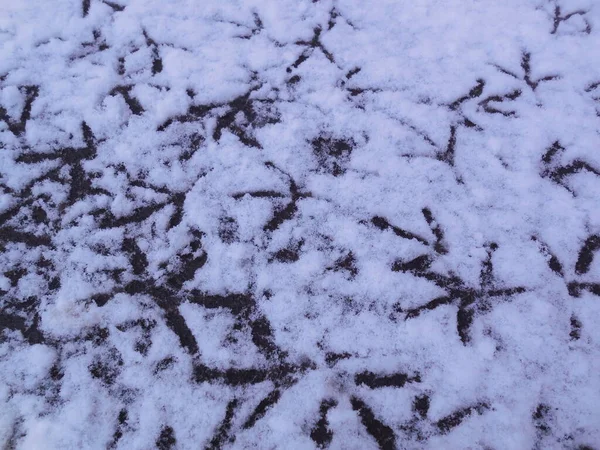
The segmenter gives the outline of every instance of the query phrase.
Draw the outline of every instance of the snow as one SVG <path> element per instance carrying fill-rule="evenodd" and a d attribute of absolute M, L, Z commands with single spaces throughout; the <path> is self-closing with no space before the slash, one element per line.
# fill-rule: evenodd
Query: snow
<path fill-rule="evenodd" d="M 593 0 L 421 1 L 416 2 L 336 0 L 260 2 L 101 0 L 0 2 L 0 258 L 0 445 L 18 449 L 373 448 L 600 449 L 600 238 L 600 10 Z"/>

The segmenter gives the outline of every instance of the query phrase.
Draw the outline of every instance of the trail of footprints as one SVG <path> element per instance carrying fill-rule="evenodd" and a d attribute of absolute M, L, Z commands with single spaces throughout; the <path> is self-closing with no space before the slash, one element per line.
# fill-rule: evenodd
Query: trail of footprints
<path fill-rule="evenodd" d="M 419 442 L 437 434 L 449 433 L 470 417 L 492 411 L 495 405 L 486 401 L 457 407 L 454 412 L 438 420 L 429 419 L 430 398 L 436 394 L 422 389 L 412 400 L 412 419 L 402 424 L 387 424 L 360 395 L 359 387 L 371 389 L 419 387 L 427 373 L 383 373 L 367 371 L 350 374 L 336 368 L 353 354 L 325 352 L 325 368 L 315 361 L 291 362 L 286 351 L 278 345 L 268 316 L 261 311 L 259 298 L 271 296 L 270 292 L 256 292 L 252 285 L 238 293 L 216 294 L 186 287 L 211 256 L 203 249 L 203 230 L 188 229 L 187 243 L 170 263 L 165 263 L 162 278 L 156 279 L 148 270 L 148 255 L 141 249 L 134 229 L 160 211 L 171 211 L 166 230 L 181 226 L 187 192 L 173 192 L 127 173 L 127 167 L 116 168 L 128 176 L 128 183 L 165 195 L 165 200 L 134 209 L 129 215 L 117 217 L 102 207 L 91 212 L 99 229 L 124 229 L 120 252 L 127 257 L 128 267 L 110 272 L 113 288 L 90 297 L 86 302 L 102 309 L 119 294 L 149 298 L 193 362 L 193 382 L 230 387 L 233 394 L 222 410 L 222 419 L 204 448 L 217 449 L 234 444 L 238 433 L 255 427 L 278 403 L 284 394 L 312 371 L 328 370 L 338 374 L 347 388 L 335 398 L 314 399 L 319 406 L 308 433 L 317 448 L 327 448 L 336 436 L 328 417 L 343 401 L 350 405 L 366 431 L 381 449 L 397 449 L 399 435 Z M 0 216 L 0 249 L 16 248 L 23 253 L 23 263 L 3 269 L 10 282 L 10 291 L 4 291 L 0 319 L 3 340 L 19 339 L 29 344 L 43 343 L 55 347 L 59 355 L 68 342 L 44 334 L 40 328 L 40 297 L 21 298 L 13 294 L 20 280 L 33 270 L 46 282 L 40 296 L 51 295 L 60 288 L 60 268 L 48 257 L 56 248 L 55 236 L 64 225 L 60 214 L 77 203 L 95 196 L 113 196 L 94 182 L 97 175 L 84 169 L 84 163 L 97 158 L 100 143 L 89 124 L 81 122 L 79 144 L 43 153 L 28 147 L 24 136 L 34 104 L 41 93 L 37 85 L 18 86 L 25 103 L 19 116 L 13 117 L 0 105 L 0 119 L 19 144 L 15 162 L 21 166 L 44 166 L 19 192 L 4 184 L 0 188 L 16 200 Z M 396 238 L 421 244 L 424 253 L 410 260 L 397 259 L 388 269 L 427 281 L 445 291 L 443 296 L 424 301 L 419 307 L 406 308 L 399 299 L 386 319 L 401 325 L 405 321 L 414 320 L 439 308 L 446 308 L 455 315 L 457 337 L 465 347 L 472 343 L 472 324 L 499 304 L 528 291 L 526 287 L 497 283 L 494 272 L 494 255 L 499 245 L 489 242 L 476 286 L 451 273 L 438 273 L 432 269 L 433 262 L 452 251 L 452 243 L 445 239 L 445 224 L 436 221 L 434 211 L 426 206 L 420 211 L 434 239 L 411 232 L 378 215 L 362 220 L 372 233 L 392 233 Z M 188 92 L 191 102 L 185 114 L 170 118 L 156 128 L 158 133 L 185 123 L 201 124 L 210 117 L 216 120 L 211 134 L 201 132 L 181 139 L 186 149 L 180 158 L 184 163 L 209 140 L 219 141 L 225 132 L 235 135 L 249 150 L 263 148 L 254 131 L 281 120 L 274 97 L 264 94 L 259 74 L 253 74 L 250 90 L 226 103 L 196 105 L 193 92 Z M 254 368 L 215 368 L 203 362 L 201 346 L 179 309 L 184 302 L 209 310 L 225 311 L 234 318 L 234 328 L 244 332 L 267 362 Z M 498 95 L 486 94 L 486 81 L 480 77 L 466 94 L 444 106 L 455 115 L 447 143 L 441 147 L 423 133 L 422 137 L 436 148 L 433 158 L 454 168 L 457 157 L 457 136 L 464 127 L 483 132 L 475 117 L 469 117 L 462 107 L 472 101 L 481 113 L 516 119 L 517 113 L 511 106 L 520 99 L 521 88 Z M 265 199 L 274 202 L 274 213 L 262 227 L 266 237 L 296 218 L 300 203 L 314 195 L 282 168 L 267 160 L 262 164 L 288 187 L 281 191 L 267 189 L 231 193 L 235 202 L 247 197 Z M 593 233 L 582 243 L 574 269 L 569 271 L 540 238 L 532 237 L 554 275 L 563 279 L 569 296 L 574 299 L 586 294 L 600 297 L 600 283 L 586 278 L 600 247 L 600 235 Z M 85 329 L 73 341 L 88 342 L 99 351 L 87 370 L 104 388 L 117 385 L 124 358 L 112 344 L 108 328 Z M 350 137 L 319 133 L 308 142 L 317 163 L 316 172 L 338 177 L 346 173 L 351 154 L 357 143 Z M 564 163 L 568 150 L 557 140 L 541 155 L 539 176 L 575 195 L 568 178 L 583 171 L 600 177 L 600 168 L 577 158 Z M 322 43 L 322 37 L 342 19 L 352 26 L 334 7 L 326 23 L 316 27 L 310 40 L 298 40 L 292 45 L 300 54 L 286 70 L 290 87 L 302 80 L 295 71 L 318 51 L 336 67 L 336 56 Z M 142 318 L 115 325 L 118 330 L 137 334 L 135 350 L 144 356 L 151 346 L 156 319 Z M 532 55 L 524 51 L 520 64 L 521 74 L 496 65 L 499 71 L 534 91 L 543 83 L 556 81 L 559 75 L 549 74 L 536 79 L 531 73 Z M 134 83 L 115 86 L 107 95 L 122 97 L 133 115 L 143 116 L 147 111 L 133 94 Z M 592 32 L 584 10 L 565 12 L 558 4 L 555 8 L 551 33 L 559 34 L 564 24 L 576 16 L 583 18 L 583 34 Z M 245 387 L 268 382 L 272 387 L 248 414 L 241 414 Z M 551 432 L 552 407 L 541 403 L 530 417 L 540 439 Z M 358 67 L 345 70 L 340 85 L 351 98 L 378 93 L 378 89 L 357 86 L 351 79 L 362 70 Z M 50 372 L 44 395 L 50 404 L 56 401 L 64 375 L 59 358 Z M 303 239 L 273 253 L 270 262 L 292 263 L 298 260 L 304 244 Z M 125 403 L 115 419 L 115 431 L 108 448 L 115 448 L 125 433 L 132 432 Z M 327 270 L 345 271 L 351 280 L 358 275 L 357 256 L 349 250 Z M 155 444 L 158 449 L 174 449 L 178 438 L 173 428 L 167 423 L 157 432 Z M 152 52 L 151 75 L 160 74 L 164 68 L 159 45 L 146 31 L 143 39 Z M 237 225 L 233 217 L 223 217 L 218 235 L 225 244 L 237 241 Z M 100 33 L 94 30 L 92 42 L 83 42 L 81 57 L 108 49 Z M 116 14 L 127 7 L 110 1 L 82 0 L 82 14 L 85 18 L 96 4 L 108 5 Z M 586 331 L 579 317 L 571 315 L 567 340 L 581 340 Z M 241 26 L 240 39 L 249 40 L 265 28 L 257 13 L 252 19 L 253 27 Z M 67 193 L 60 202 L 34 187 L 53 182 Z M 154 375 L 158 376 L 178 361 L 172 355 L 155 364 Z M 30 264 L 25 263 L 40 248 L 46 249 Z M 119 61 L 119 74 L 124 75 L 124 56 Z M 585 89 L 594 95 L 598 82 Z"/>

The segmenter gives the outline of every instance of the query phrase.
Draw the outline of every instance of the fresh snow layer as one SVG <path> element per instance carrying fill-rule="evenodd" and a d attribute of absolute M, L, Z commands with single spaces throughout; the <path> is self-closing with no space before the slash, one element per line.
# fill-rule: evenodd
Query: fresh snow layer
<path fill-rule="evenodd" d="M 243 1 L 135 0 L 0 1 L 0 447 L 11 449 L 314 449 L 600 449 L 600 4 L 594 0 Z"/>

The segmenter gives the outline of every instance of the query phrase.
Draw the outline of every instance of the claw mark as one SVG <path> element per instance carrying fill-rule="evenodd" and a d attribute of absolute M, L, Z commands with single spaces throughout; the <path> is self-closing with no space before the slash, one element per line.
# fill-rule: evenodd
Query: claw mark
<path fill-rule="evenodd" d="M 274 99 L 264 98 L 266 99 L 251 98 L 252 93 L 259 89 L 261 85 L 256 85 L 245 93 L 226 103 L 201 105 L 191 105 L 185 114 L 171 118 L 158 127 L 156 131 L 164 131 L 175 122 L 183 123 L 200 121 L 215 109 L 227 108 L 225 112 L 217 115 L 216 125 L 212 136 L 215 141 L 221 140 L 223 130 L 228 130 L 233 134 L 246 146 L 261 149 L 261 145 L 253 135 L 252 128 L 278 123 L 279 119 L 277 113 L 271 110 L 269 106 L 274 103 Z"/>
<path fill-rule="evenodd" d="M 425 245 L 429 246 L 429 242 L 425 239 L 417 235 L 410 232 L 404 230 L 389 223 L 384 217 L 379 216 L 375 216 L 371 219 L 371 223 L 377 228 L 383 231 L 390 229 L 399 237 L 410 240 L 414 239 L 415 240 Z"/>
<path fill-rule="evenodd" d="M 572 194 L 574 193 L 565 182 L 565 178 L 570 175 L 579 173 L 583 171 L 589 172 L 597 176 L 600 176 L 600 171 L 586 162 L 579 159 L 575 159 L 570 163 L 565 165 L 561 165 L 559 160 L 560 156 L 564 153 L 565 149 L 558 141 L 555 141 L 542 157 L 543 168 L 540 174 L 541 178 L 547 178 L 566 189 Z"/>
<path fill-rule="evenodd" d="M 594 252 L 600 250 L 600 235 L 592 235 L 586 239 L 579 253 L 578 259 L 576 263 L 575 270 L 576 274 L 580 275 L 585 274 L 589 271 L 594 257 Z"/>
<path fill-rule="evenodd" d="M 393 271 L 409 273 L 417 277 L 431 281 L 439 287 L 448 291 L 448 295 L 436 298 L 421 306 L 404 311 L 408 320 L 417 317 L 423 312 L 432 310 L 445 305 L 457 305 L 457 333 L 465 346 L 471 341 L 470 330 L 476 314 L 488 311 L 491 307 L 493 298 L 507 298 L 527 291 L 524 287 L 504 288 L 498 288 L 494 280 L 493 271 L 492 254 L 498 248 L 495 243 L 488 244 L 487 256 L 482 265 L 478 287 L 472 287 L 454 274 L 444 275 L 433 272 L 429 269 L 434 259 L 427 255 L 422 255 L 408 262 L 396 261 L 392 267 Z"/>
<path fill-rule="evenodd" d="M 590 23 L 585 16 L 588 11 L 581 10 L 577 10 L 567 14 L 562 15 L 560 6 L 556 5 L 554 10 L 553 27 L 551 34 L 556 34 L 561 23 L 566 21 L 575 16 L 581 16 L 584 22 L 585 26 L 584 30 L 582 30 L 585 34 L 590 34 L 592 29 Z"/>
<path fill-rule="evenodd" d="M 164 301 L 157 302 L 164 312 L 164 315 L 167 326 L 178 336 L 181 346 L 187 350 L 192 355 L 198 354 L 199 348 L 196 340 L 193 334 L 189 328 L 185 320 L 179 311 L 177 307 Z"/>
<path fill-rule="evenodd" d="M 276 210 L 273 216 L 263 228 L 266 232 L 272 232 L 276 230 L 284 223 L 292 219 L 298 210 L 297 203 L 303 199 L 312 197 L 311 192 L 304 192 L 300 191 L 294 179 L 287 173 L 280 169 L 271 162 L 266 162 L 265 166 L 278 171 L 288 178 L 289 196 L 284 194 L 272 191 L 265 191 L 261 190 L 248 192 L 236 193 L 231 196 L 235 199 L 240 199 L 247 195 L 256 198 L 280 198 L 291 197 L 289 202 L 282 208 Z"/>
<path fill-rule="evenodd" d="M 553 160 L 556 155 L 561 153 L 566 149 L 560 145 L 559 141 L 555 141 L 542 157 L 542 161 L 547 164 L 551 164 Z"/>
<path fill-rule="evenodd" d="M 581 332 L 582 324 L 578 318 L 574 315 L 572 315 L 570 319 L 570 323 L 571 327 L 570 337 L 572 341 L 579 340 L 581 336 Z"/>
<path fill-rule="evenodd" d="M 365 92 L 372 92 L 374 93 L 381 92 L 381 89 L 375 88 L 348 88 L 348 90 L 351 96 L 354 97 L 364 93 Z"/>
<path fill-rule="evenodd" d="M 39 329 L 40 321 L 40 316 L 36 313 L 30 326 L 27 325 L 27 320 L 19 316 L 8 313 L 3 311 L 4 312 L 0 312 L 0 332 L 6 329 L 16 331 L 20 331 L 25 340 L 31 345 L 44 343 L 46 339 L 43 334 Z"/>
<path fill-rule="evenodd" d="M 173 205 L 175 210 L 172 214 L 166 229 L 170 229 L 180 224 L 183 218 L 184 208 L 186 193 L 181 192 L 169 193 L 168 198 L 162 202 L 146 206 L 135 208 L 132 214 L 117 218 L 109 211 L 104 211 L 103 216 L 99 224 L 100 228 L 115 228 L 137 223 L 143 222 L 157 212 L 170 205 Z M 131 183 L 145 188 L 149 186 L 142 182 L 133 182 Z M 149 187 L 154 190 L 164 193 L 160 188 Z"/>
<path fill-rule="evenodd" d="M 254 108 L 254 102 L 260 102 L 260 100 L 249 99 L 252 93 L 252 89 L 249 92 L 232 100 L 228 105 L 230 109 L 227 113 L 217 118 L 217 123 L 212 137 L 216 141 L 220 140 L 223 129 L 229 129 L 232 133 L 238 137 L 243 144 L 249 147 L 262 148 L 259 142 L 240 126 L 236 122 L 236 118 L 239 113 L 242 113 L 249 124 L 253 124 L 258 118 Z M 265 100 L 267 103 L 271 100 Z"/>
<path fill-rule="evenodd" d="M 450 104 L 449 107 L 453 111 L 458 109 L 464 102 L 470 99 L 478 98 L 482 95 L 485 85 L 485 81 L 482 79 L 477 79 L 477 85 L 472 88 L 467 95 L 461 97 Z"/>
<path fill-rule="evenodd" d="M 142 115 L 145 111 L 143 107 L 135 97 L 132 97 L 130 93 L 134 86 L 132 85 L 128 85 L 126 86 L 118 86 L 114 88 L 110 91 L 109 95 L 113 96 L 117 94 L 121 95 L 126 103 L 133 114 L 138 115 Z"/>
<path fill-rule="evenodd" d="M 600 87 L 600 82 L 596 82 L 591 84 L 585 89 L 585 92 L 591 92 L 597 88 Z"/>
<path fill-rule="evenodd" d="M 345 76 L 345 78 L 349 80 L 350 79 L 355 75 L 359 73 L 361 70 L 361 68 L 357 67 L 348 72 Z"/>
<path fill-rule="evenodd" d="M 468 128 L 472 128 L 479 132 L 483 129 L 467 117 L 466 117 L 462 107 L 465 102 L 479 98 L 483 93 L 486 84 L 485 80 L 478 78 L 476 81 L 477 83 L 467 94 L 459 98 L 446 106 L 452 111 L 456 111 L 459 116 L 459 120 L 455 122 L 455 124 L 451 125 L 450 136 L 446 151 L 447 157 L 437 158 L 449 163 L 452 167 L 454 162 L 453 158 L 454 154 L 454 149 L 456 142 L 456 133 L 459 125 Z"/>
<path fill-rule="evenodd" d="M 237 200 L 241 199 L 247 195 L 254 198 L 284 198 L 286 195 L 275 191 L 270 191 L 260 190 L 258 191 L 244 192 L 233 194 L 232 197 Z"/>
<path fill-rule="evenodd" d="M 412 408 L 414 412 L 418 414 L 421 419 L 425 419 L 428 413 L 430 405 L 430 400 L 428 395 L 422 395 L 415 398 Z"/>
<path fill-rule="evenodd" d="M 356 259 L 351 251 L 346 254 L 346 255 L 341 257 L 336 261 L 332 267 L 329 267 L 325 270 L 332 270 L 336 272 L 345 271 L 349 273 L 351 279 L 353 279 L 359 272 L 356 266 Z"/>
<path fill-rule="evenodd" d="M 297 381 L 296 376 L 315 366 L 310 362 L 300 365 L 292 365 L 280 361 L 266 367 L 245 369 L 230 368 L 225 370 L 214 369 L 200 363 L 194 363 L 193 378 L 196 383 L 221 383 L 235 388 L 262 383 L 268 381 L 275 385 L 274 389 L 265 397 L 259 403 L 240 428 L 245 429 L 252 428 L 280 400 L 283 390 L 293 386 Z M 223 444 L 234 441 L 235 436 L 230 433 L 233 417 L 239 401 L 233 400 L 229 402 L 224 419 L 207 448 L 222 448 Z M 206 303 L 219 302 L 218 298 L 208 299 Z M 239 301 L 234 301 L 231 305 L 235 305 Z"/>
<path fill-rule="evenodd" d="M 74 55 L 74 59 L 78 59 L 83 58 L 93 53 L 98 52 L 106 51 L 109 47 L 105 40 L 102 38 L 102 34 L 99 30 L 95 29 L 93 32 L 93 42 L 85 42 L 81 45 L 86 51 L 75 56 Z"/>
<path fill-rule="evenodd" d="M 127 409 L 124 408 L 120 410 L 118 417 L 118 423 L 115 432 L 114 432 L 112 441 L 109 445 L 109 448 L 115 448 L 123 435 L 123 428 L 127 425 L 128 415 Z"/>
<path fill-rule="evenodd" d="M 258 384 L 268 380 L 280 388 L 288 388 L 296 383 L 296 376 L 303 373 L 308 369 L 315 368 L 311 363 L 300 365 L 294 365 L 279 361 L 276 361 L 268 367 L 257 369 L 256 368 L 242 369 L 230 368 L 225 370 L 215 369 L 200 363 L 194 364 L 194 381 L 198 383 L 222 383 L 232 387 Z"/>
<path fill-rule="evenodd" d="M 220 105 L 210 105 L 191 105 L 187 110 L 186 114 L 174 117 L 167 120 L 164 123 L 157 127 L 157 131 L 162 131 L 166 130 L 169 126 L 176 122 L 180 123 L 193 122 L 198 121 L 202 119 L 211 111 Z"/>
<path fill-rule="evenodd" d="M 539 404 L 536 409 L 532 415 L 532 419 L 534 423 L 538 435 L 538 439 L 542 437 L 551 433 L 551 429 L 549 423 L 551 416 L 551 411 L 549 406 L 544 404 Z"/>
<path fill-rule="evenodd" d="M 245 28 L 247 31 L 243 34 L 233 37 L 240 39 L 248 40 L 255 36 L 259 34 L 264 30 L 264 26 L 262 21 L 259 15 L 255 11 L 252 15 L 253 19 L 253 25 L 250 26 L 246 24 L 235 21 L 230 20 L 218 21 L 234 25 L 239 28 Z"/>
<path fill-rule="evenodd" d="M 192 232 L 194 237 L 189 246 L 179 253 L 179 257 L 175 267 L 167 273 L 167 285 L 176 291 L 181 290 L 185 282 L 189 281 L 193 279 L 197 270 L 201 269 L 206 263 L 208 258 L 207 254 L 202 248 L 201 240 L 202 234 L 200 233 L 196 234 Z"/>
<path fill-rule="evenodd" d="M 27 123 L 31 117 L 31 110 L 33 102 L 36 100 L 39 94 L 39 86 L 21 86 L 19 89 L 24 91 L 25 99 L 25 103 L 18 122 L 13 121 L 8 115 L 7 111 L 0 105 L 0 119 L 6 123 L 10 131 L 17 137 L 21 136 L 25 131 Z"/>
<path fill-rule="evenodd" d="M 244 27 L 248 29 L 247 33 L 236 37 L 247 40 L 248 40 L 255 36 L 259 34 L 263 31 L 264 27 L 263 23 L 258 14 L 255 11 L 253 14 L 253 25 L 252 27 L 242 24 L 235 22 L 231 22 L 239 27 Z"/>
<path fill-rule="evenodd" d="M 237 399 L 232 399 L 228 404 L 226 408 L 225 416 L 212 439 L 208 445 L 206 446 L 206 450 L 217 450 L 222 449 L 224 444 L 228 442 L 233 442 L 234 436 L 229 435 L 232 425 L 232 420 L 239 403 Z"/>
<path fill-rule="evenodd" d="M 523 71 L 523 76 L 519 76 L 513 72 L 506 69 L 498 65 L 494 64 L 494 65 L 499 71 L 512 77 L 513 78 L 524 81 L 531 90 L 534 91 L 536 90 L 540 83 L 550 81 L 556 80 L 561 77 L 557 75 L 551 75 L 542 77 L 534 80 L 531 76 L 531 54 L 528 52 L 523 52 L 521 59 L 521 67 Z M 520 90 L 519 93 L 520 96 Z"/>
<path fill-rule="evenodd" d="M 390 375 L 378 375 L 369 371 L 363 372 L 355 375 L 355 383 L 359 385 L 363 384 L 372 389 L 375 389 L 385 387 L 395 387 L 402 388 L 406 383 L 421 382 L 420 375 L 411 376 L 404 373 L 397 373 Z"/>
<path fill-rule="evenodd" d="M 145 254 L 141 250 L 134 239 L 129 238 L 125 238 L 122 245 L 122 249 L 125 253 L 129 255 L 129 260 L 132 267 L 134 275 L 142 275 L 148 267 L 148 262 Z"/>
<path fill-rule="evenodd" d="M 327 352 L 325 356 L 325 361 L 328 367 L 333 367 L 338 361 L 350 358 L 352 356 L 350 353 L 346 352 L 341 353 Z"/>
<path fill-rule="evenodd" d="M 319 419 L 311 431 L 310 436 L 317 446 L 319 448 L 323 449 L 328 447 L 331 442 L 333 437 L 333 433 L 330 429 L 327 417 L 329 410 L 337 406 L 337 401 L 330 399 L 323 399 L 319 409 Z"/>
<path fill-rule="evenodd" d="M 160 434 L 155 443 L 158 450 L 169 450 L 173 448 L 177 442 L 173 428 L 169 426 L 164 426 L 161 430 Z"/>
<path fill-rule="evenodd" d="M 286 355 L 275 343 L 272 329 L 266 317 L 259 312 L 257 307 L 256 300 L 249 294 L 209 295 L 193 290 L 188 300 L 192 303 L 197 304 L 208 309 L 217 309 L 222 308 L 230 310 L 240 324 L 244 324 L 250 328 L 252 336 L 252 340 L 256 347 L 269 359 L 283 359 Z"/>
<path fill-rule="evenodd" d="M 550 269 L 554 272 L 564 278 L 564 273 L 562 265 L 558 259 L 550 250 L 546 244 L 540 241 L 534 236 L 532 238 L 533 241 L 537 242 L 541 252 L 547 258 L 547 262 Z"/>
<path fill-rule="evenodd" d="M 455 156 L 456 138 L 457 126 L 453 124 L 450 128 L 450 134 L 446 148 L 444 152 L 438 154 L 437 159 L 448 164 L 452 167 L 454 167 Z"/>
<path fill-rule="evenodd" d="M 539 84 L 543 82 L 555 80 L 560 77 L 556 75 L 545 76 L 536 80 L 531 79 L 531 65 L 530 67 L 531 54 L 528 52 L 524 52 L 522 58 L 521 66 L 524 72 L 524 76 L 523 78 L 527 85 L 534 91 L 535 91 Z"/>
<path fill-rule="evenodd" d="M 426 311 L 430 311 L 435 309 L 441 306 L 446 305 L 453 304 L 454 300 L 453 298 L 446 296 L 440 297 L 434 299 L 422 306 L 408 310 L 406 314 L 406 318 L 414 318 L 419 316 L 422 312 Z"/>
<path fill-rule="evenodd" d="M 107 191 L 94 188 L 90 177 L 83 168 L 82 163 L 85 160 L 90 160 L 95 158 L 97 153 L 97 142 L 89 126 L 83 121 L 81 127 L 85 147 L 75 148 L 61 148 L 51 153 L 42 153 L 34 152 L 20 154 L 15 161 L 27 164 L 33 164 L 48 160 L 59 160 L 65 165 L 69 165 L 71 181 L 67 204 L 72 205 L 77 201 L 83 199 L 86 195 L 103 194 Z"/>
<path fill-rule="evenodd" d="M 339 15 L 335 8 L 333 8 L 330 12 L 330 17 L 328 23 L 328 30 L 330 30 L 335 26 L 336 22 L 336 20 Z"/>
<path fill-rule="evenodd" d="M 442 434 L 447 434 L 449 431 L 458 426 L 464 421 L 464 419 L 470 416 L 475 412 L 480 415 L 484 413 L 490 406 L 486 403 L 479 403 L 479 404 L 462 409 L 455 412 L 439 420 L 435 424 Z"/>
<path fill-rule="evenodd" d="M 447 254 L 448 252 L 447 245 L 446 247 L 443 231 L 438 223 L 434 220 L 432 212 L 429 208 L 423 208 L 422 212 L 436 239 L 433 248 L 435 252 L 441 255 Z"/>
<path fill-rule="evenodd" d="M 600 283 L 594 283 L 578 282 L 572 281 L 574 282 L 569 282 L 567 286 L 569 294 L 573 297 L 580 297 L 583 290 L 587 291 L 597 296 L 600 296 Z"/>
<path fill-rule="evenodd" d="M 84 19 L 87 15 L 88 15 L 91 4 L 91 0 L 82 0 L 82 11 Z"/>
<path fill-rule="evenodd" d="M 125 238 L 121 247 L 128 255 L 135 279 L 123 286 L 122 284 L 111 292 L 93 296 L 92 300 L 100 307 L 104 306 L 115 294 L 122 292 L 131 295 L 145 295 L 153 299 L 155 303 L 162 311 L 167 326 L 179 339 L 180 345 L 193 355 L 199 354 L 199 346 L 193 334 L 179 310 L 179 306 L 186 293 L 182 292 L 184 283 L 194 277 L 197 270 L 204 266 L 208 257 L 202 249 L 200 239 L 202 234 L 194 230 L 192 234 L 193 238 L 189 246 L 180 252 L 178 263 L 171 268 L 167 270 L 165 285 L 157 284 L 155 280 L 147 275 L 147 258 L 133 239 Z"/>
<path fill-rule="evenodd" d="M 291 77 L 290 78 L 287 82 L 290 86 L 291 85 L 298 83 L 301 79 L 302 78 L 298 75 L 295 75 Z"/>
<path fill-rule="evenodd" d="M 328 26 L 328 30 L 331 30 L 337 23 L 337 18 L 342 17 L 349 26 L 355 29 L 355 27 L 353 23 L 348 20 L 348 19 L 343 17 L 335 7 L 330 10 L 329 15 Z"/>
<path fill-rule="evenodd" d="M 52 241 L 50 237 L 45 235 L 38 236 L 32 233 L 18 230 L 12 227 L 2 227 L 0 230 L 0 242 L 4 242 L 23 243 L 29 247 L 52 246 Z"/>
<path fill-rule="evenodd" d="M 230 386 L 238 386 L 256 384 L 261 383 L 270 378 L 271 373 L 264 370 L 252 369 L 233 369 L 233 368 L 222 371 L 210 368 L 204 365 L 199 364 L 194 367 L 194 379 L 196 383 L 211 382 L 215 382 L 219 381 Z"/>
<path fill-rule="evenodd" d="M 320 40 L 322 29 L 319 25 L 313 29 L 313 35 L 310 41 L 306 41 L 302 40 L 295 42 L 295 45 L 300 46 L 305 48 L 293 64 L 287 68 L 287 72 L 291 73 L 293 68 L 297 68 L 310 57 L 313 53 L 315 49 L 319 49 L 323 54 L 330 62 L 336 64 L 333 56 L 323 45 Z"/>
<path fill-rule="evenodd" d="M 507 117 L 516 117 L 516 111 L 505 111 L 498 109 L 489 103 L 502 103 L 507 100 L 512 101 L 518 98 L 522 93 L 521 89 L 517 89 L 503 96 L 497 95 L 493 95 L 486 98 L 477 104 L 482 107 L 484 111 L 490 114 L 501 114 Z"/>
<path fill-rule="evenodd" d="M 365 402 L 356 397 L 352 397 L 351 402 L 352 408 L 357 411 L 367 431 L 375 440 L 381 450 L 396 450 L 396 439 L 393 430 L 378 419 L 376 417 L 374 413 Z"/>
<path fill-rule="evenodd" d="M 264 417 L 270 408 L 278 402 L 281 396 L 279 389 L 275 389 L 264 398 L 258 405 L 246 421 L 243 426 L 244 429 L 248 429 L 254 426 L 258 420 Z"/>
<path fill-rule="evenodd" d="M 594 91 L 599 87 L 600 87 L 600 82 L 596 82 L 591 84 L 586 88 L 585 87 L 585 92 L 590 93 Z M 599 96 L 595 96 L 591 98 L 597 103 L 600 103 L 600 98 Z M 596 114 L 599 118 L 600 116 L 600 109 L 596 109 Z"/>
<path fill-rule="evenodd" d="M 457 134 L 459 127 L 473 128 L 480 132 L 483 129 L 462 114 L 461 111 L 462 122 L 458 122 L 450 125 L 450 131 L 447 143 L 443 149 L 432 140 L 424 134 L 415 130 L 427 143 L 434 147 L 435 151 L 434 155 L 420 155 L 417 157 L 422 157 L 431 158 L 449 165 L 453 170 L 455 167 L 455 158 L 457 139 Z M 457 183 L 462 184 L 463 182 L 460 176 L 456 175 L 456 179 Z M 403 154 L 402 156 L 410 158 L 414 158 L 415 154 Z"/>
<path fill-rule="evenodd" d="M 287 248 L 283 248 L 277 251 L 269 261 L 270 262 L 275 260 L 282 263 L 291 263 L 295 262 L 299 260 L 299 254 L 304 244 L 304 240 L 302 239 L 294 244 L 289 245 Z"/>
<path fill-rule="evenodd" d="M 567 284 L 568 292 L 570 296 L 577 298 L 581 296 L 582 291 L 587 291 L 595 295 L 600 296 L 600 283 L 569 281 L 565 278 L 562 267 L 559 261 L 547 248 L 543 243 L 540 243 L 540 251 L 549 258 L 548 264 L 551 269 L 562 277 Z M 593 253 L 599 249 L 599 243 L 600 237 L 597 235 L 591 235 L 584 243 L 579 253 L 578 259 L 576 263 L 575 272 L 578 276 L 588 272 L 594 257 Z M 538 239 L 532 238 L 535 242 Z"/>
<path fill-rule="evenodd" d="M 147 46 L 152 48 L 153 61 L 152 62 L 152 76 L 162 72 L 163 68 L 163 62 L 160 55 L 157 43 L 153 39 L 152 40 L 144 29 L 143 33 Z"/>
<path fill-rule="evenodd" d="M 102 0 L 103 2 L 104 3 L 110 7 L 115 11 L 117 12 L 121 12 L 124 11 L 125 7 L 125 6 L 106 0 Z"/>

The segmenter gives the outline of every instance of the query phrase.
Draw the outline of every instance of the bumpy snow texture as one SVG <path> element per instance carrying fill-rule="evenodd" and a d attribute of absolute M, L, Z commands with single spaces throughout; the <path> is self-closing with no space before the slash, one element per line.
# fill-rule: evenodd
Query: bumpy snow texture
<path fill-rule="evenodd" d="M 2 0 L 0 19 L 0 447 L 12 449 L 317 449 L 600 449 L 600 4 L 595 0 L 244 1 L 141 0 Z"/>

